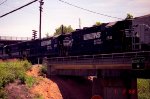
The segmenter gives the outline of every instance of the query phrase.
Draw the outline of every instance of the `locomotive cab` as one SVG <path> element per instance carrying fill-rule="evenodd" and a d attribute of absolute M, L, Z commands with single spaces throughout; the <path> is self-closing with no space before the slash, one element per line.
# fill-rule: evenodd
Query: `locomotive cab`
<path fill-rule="evenodd" d="M 59 52 L 59 56 L 65 56 L 65 52 L 64 48 L 63 41 L 65 35 L 62 34 L 58 36 L 58 46 Z"/>

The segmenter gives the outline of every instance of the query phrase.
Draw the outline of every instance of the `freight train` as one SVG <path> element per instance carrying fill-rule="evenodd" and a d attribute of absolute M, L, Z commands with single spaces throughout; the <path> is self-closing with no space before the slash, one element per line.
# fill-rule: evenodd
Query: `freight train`
<path fill-rule="evenodd" d="M 107 53 L 128 52 L 146 50 L 150 50 L 150 44 L 145 44 L 140 42 L 140 36 L 136 33 L 134 33 L 133 28 L 133 20 L 124 20 L 115 22 L 108 23 L 104 23 L 98 26 L 87 27 L 82 29 L 78 29 L 75 31 L 70 33 L 64 34 L 62 34 L 55 36 L 47 38 L 44 38 L 40 40 L 39 39 L 23 42 L 18 43 L 9 45 L 1 46 L 0 49 L 0 55 L 2 59 L 13 58 L 26 58 L 33 61 L 33 60 L 37 60 L 37 58 L 43 59 L 41 58 L 46 57 L 62 57 L 71 56 L 84 55 L 88 55 L 106 53 Z"/>

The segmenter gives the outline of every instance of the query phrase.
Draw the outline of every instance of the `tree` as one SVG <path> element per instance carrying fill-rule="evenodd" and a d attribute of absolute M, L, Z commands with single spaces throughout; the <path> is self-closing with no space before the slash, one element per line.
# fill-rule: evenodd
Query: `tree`
<path fill-rule="evenodd" d="M 127 17 L 124 19 L 133 19 L 133 15 L 132 15 L 128 13 L 127 12 Z"/>
<path fill-rule="evenodd" d="M 93 26 L 97 26 L 102 25 L 100 24 L 102 23 L 97 21 Z"/>
<path fill-rule="evenodd" d="M 54 30 L 57 30 L 54 32 L 54 36 L 57 35 L 62 34 L 62 29 L 64 34 L 69 33 L 74 31 L 72 27 L 70 26 L 72 25 L 67 26 L 63 26 L 63 30 L 62 28 L 62 25 Z"/>
<path fill-rule="evenodd" d="M 47 33 L 45 34 L 46 38 L 50 37 L 49 33 Z"/>

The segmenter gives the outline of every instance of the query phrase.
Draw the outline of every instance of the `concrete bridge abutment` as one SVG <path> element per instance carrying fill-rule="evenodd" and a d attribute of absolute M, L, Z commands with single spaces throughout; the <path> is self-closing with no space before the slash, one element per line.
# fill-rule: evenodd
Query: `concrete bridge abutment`
<path fill-rule="evenodd" d="M 123 70 L 98 70 L 98 74 L 97 77 L 94 78 L 93 81 L 92 95 L 95 96 L 93 95 L 98 95 L 102 97 L 104 99 L 136 99 L 138 98 L 137 93 L 138 95 L 137 86 L 137 81 L 136 77 L 132 77 L 132 75 L 130 75 L 130 72 Z"/>

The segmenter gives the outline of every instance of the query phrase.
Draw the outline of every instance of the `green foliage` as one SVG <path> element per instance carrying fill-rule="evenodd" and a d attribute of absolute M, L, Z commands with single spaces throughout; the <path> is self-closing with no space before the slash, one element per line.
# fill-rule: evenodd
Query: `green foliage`
<path fill-rule="evenodd" d="M 22 61 L 21 60 L 22 65 L 25 69 L 26 71 L 31 69 L 32 65 L 31 63 L 26 60 Z"/>
<path fill-rule="evenodd" d="M 12 82 L 16 79 L 20 79 L 22 83 L 26 83 L 29 87 L 33 85 L 35 82 L 35 78 L 27 76 L 26 75 L 26 71 L 30 69 L 32 65 L 27 60 L 23 61 L 16 60 L 14 61 L 8 61 L 0 62 L 0 99 L 7 99 L 7 95 L 5 91 L 2 89 L 6 86 L 5 85 Z"/>
<path fill-rule="evenodd" d="M 92 26 L 100 26 L 102 23 L 101 22 L 97 22 Z"/>
<path fill-rule="evenodd" d="M 31 68 L 31 64 L 27 61 L 21 61 L 17 60 L 15 61 L 10 61 L 0 62 L 0 76 L 1 74 L 0 79 L 0 88 L 4 87 L 5 85 L 9 83 L 14 81 L 16 79 L 20 79 L 23 83 L 25 80 L 25 72 L 29 69 Z"/>
<path fill-rule="evenodd" d="M 132 15 L 128 13 L 127 12 L 127 17 L 124 19 L 133 19 L 133 15 Z"/>
<path fill-rule="evenodd" d="M 141 99 L 150 99 L 150 79 L 138 79 L 137 83 L 138 91 L 138 98 Z"/>
<path fill-rule="evenodd" d="M 63 26 L 63 33 L 69 33 L 74 31 L 72 27 L 71 26 L 71 25 L 67 26 Z M 59 27 L 54 30 L 56 30 L 54 34 L 55 35 L 53 36 L 62 34 L 62 26 Z"/>
<path fill-rule="evenodd" d="M 47 66 L 43 65 L 42 65 L 40 69 L 40 74 L 43 75 L 43 74 L 47 74 Z"/>
<path fill-rule="evenodd" d="M 26 76 L 25 79 L 25 83 L 26 83 L 28 87 L 32 87 L 36 82 L 36 78 L 31 76 Z"/>

